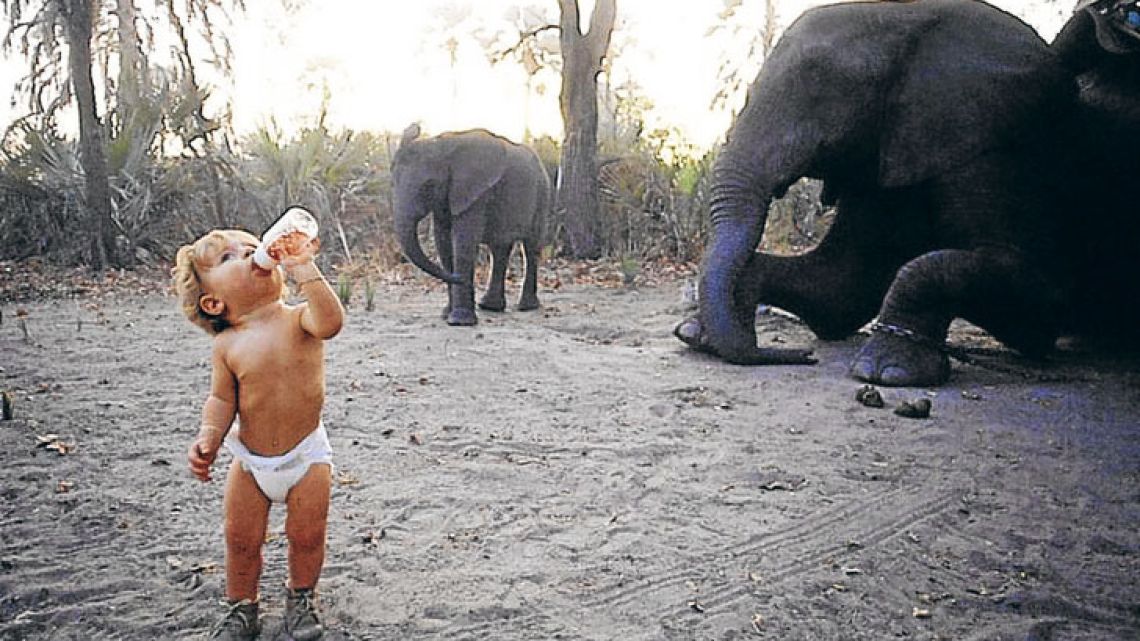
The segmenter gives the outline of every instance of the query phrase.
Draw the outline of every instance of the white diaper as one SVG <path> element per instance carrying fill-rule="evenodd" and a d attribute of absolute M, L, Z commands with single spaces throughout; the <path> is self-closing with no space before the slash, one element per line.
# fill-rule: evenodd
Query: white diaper
<path fill-rule="evenodd" d="M 252 474 L 260 489 L 272 502 L 279 503 L 285 502 L 290 489 L 302 479 L 312 464 L 332 464 L 332 451 L 323 421 L 315 430 L 290 451 L 280 456 L 266 457 L 253 454 L 243 445 L 238 436 L 238 425 L 234 426 L 225 439 L 225 445 L 232 455 L 241 462 L 243 468 Z"/>

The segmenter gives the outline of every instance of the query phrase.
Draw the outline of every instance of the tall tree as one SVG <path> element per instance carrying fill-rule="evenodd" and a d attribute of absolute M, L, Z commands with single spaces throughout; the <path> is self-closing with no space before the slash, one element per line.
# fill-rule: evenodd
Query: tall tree
<path fill-rule="evenodd" d="M 54 130 L 56 117 L 63 106 L 74 103 L 78 120 L 79 156 L 85 185 L 83 201 L 89 245 L 87 263 L 94 269 L 123 265 L 127 259 L 116 251 L 118 232 L 107 151 L 110 143 L 134 143 L 134 158 L 147 153 L 155 143 L 165 119 L 187 147 L 216 127 L 203 116 L 201 108 L 205 93 L 197 85 L 184 22 L 190 20 L 202 26 L 201 35 L 215 62 L 225 71 L 229 56 L 228 42 L 215 33 L 211 10 L 231 5 L 244 9 L 244 0 L 158 0 L 153 5 L 175 34 L 175 80 L 184 95 L 169 97 L 170 103 L 161 108 L 153 104 L 152 69 L 136 22 L 144 20 L 136 0 L 119 0 L 109 3 L 96 0 L 0 0 L 10 23 L 3 45 L 10 50 L 18 38 L 19 50 L 28 60 L 31 72 L 21 84 L 29 99 L 30 114 L 39 117 L 44 131 Z M 172 122 L 187 110 L 193 115 L 194 126 Z M 106 99 L 105 118 L 100 118 L 97 85 Z M 103 28 L 110 19 L 118 19 L 118 29 Z M 115 153 L 116 160 L 133 154 Z M 138 125 L 145 133 L 130 130 Z M 148 123 L 140 115 L 149 112 Z M 66 64 L 60 54 L 66 49 Z"/>
<path fill-rule="evenodd" d="M 88 261 L 92 267 L 98 269 L 119 263 L 115 248 L 115 234 L 113 222 L 102 124 L 98 116 L 94 81 L 91 42 L 94 29 L 94 0 L 3 0 L 2 5 L 12 24 L 5 41 L 6 47 L 11 45 L 13 32 L 23 30 L 22 50 L 29 58 L 31 69 L 28 80 L 33 110 L 42 113 L 53 113 L 74 96 L 78 116 L 80 140 L 80 161 L 85 177 L 85 192 L 84 196 L 89 246 Z M 62 45 L 67 49 L 67 82 L 61 81 L 59 65 Z M 53 86 L 58 93 L 45 106 L 44 96 L 52 93 Z"/>
<path fill-rule="evenodd" d="M 110 189 L 105 152 L 104 130 L 98 115 L 93 76 L 91 41 L 94 28 L 93 11 L 94 0 L 63 0 L 62 5 L 68 44 L 68 64 L 73 92 L 78 112 L 80 143 L 80 160 L 84 171 L 91 268 L 101 270 L 108 265 L 120 265 L 116 250 L 116 235 L 112 214 Z"/>
<path fill-rule="evenodd" d="M 557 209 L 565 224 L 571 251 L 577 258 L 597 258 L 601 251 L 598 235 L 600 210 L 599 206 L 597 164 L 597 130 L 598 122 L 597 77 L 602 72 L 616 18 L 616 0 L 597 0 L 587 32 L 582 32 L 579 0 L 560 0 L 560 37 L 563 63 L 560 105 L 564 126 L 564 138 L 561 156 L 561 172 L 556 199 Z"/>

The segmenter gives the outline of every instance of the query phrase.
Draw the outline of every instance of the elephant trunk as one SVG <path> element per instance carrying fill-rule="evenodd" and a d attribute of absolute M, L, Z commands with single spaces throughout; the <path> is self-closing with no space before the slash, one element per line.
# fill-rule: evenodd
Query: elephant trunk
<path fill-rule="evenodd" d="M 445 282 L 452 284 L 461 284 L 465 281 L 460 275 L 448 272 L 424 253 L 418 234 L 418 222 L 427 214 L 397 210 L 397 214 L 394 218 L 394 224 L 396 235 L 402 251 L 409 261 L 425 272 Z"/>

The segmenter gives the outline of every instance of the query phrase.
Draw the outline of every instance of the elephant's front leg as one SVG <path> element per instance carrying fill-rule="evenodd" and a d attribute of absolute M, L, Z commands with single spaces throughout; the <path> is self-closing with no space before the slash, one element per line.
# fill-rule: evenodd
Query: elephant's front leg
<path fill-rule="evenodd" d="M 791 307 L 775 293 L 773 276 L 783 271 L 782 267 L 787 265 L 793 260 L 760 253 L 752 253 L 740 270 L 740 276 L 735 282 L 727 311 L 734 325 L 739 328 L 750 348 L 734 352 L 721 353 L 710 345 L 700 317 L 686 319 L 674 328 L 674 335 L 694 349 L 715 354 L 730 362 L 744 365 L 767 364 L 810 364 L 816 362 L 809 349 L 783 348 L 756 348 L 756 308 L 762 302 L 775 304 L 786 309 Z"/>
<path fill-rule="evenodd" d="M 434 213 L 432 221 L 433 225 L 433 235 L 435 244 L 440 261 L 445 271 L 454 273 L 454 265 L 452 245 L 452 228 L 449 214 L 443 213 Z M 450 318 L 452 307 L 450 290 L 453 286 L 449 285 L 449 299 L 448 303 L 441 313 L 441 317 L 446 320 Z"/>
<path fill-rule="evenodd" d="M 451 225 L 451 250 L 454 272 L 461 277 L 462 283 L 449 285 L 449 310 L 446 321 L 449 325 L 468 326 L 477 324 L 474 294 L 474 279 L 475 263 L 479 242 L 482 237 L 485 220 L 484 212 L 479 207 L 474 207 L 453 218 Z"/>
<path fill-rule="evenodd" d="M 944 383 L 950 375 L 949 361 L 944 345 L 950 322 L 959 317 L 975 323 L 1009 346 L 1029 355 L 1040 355 L 1049 349 L 1056 334 L 1055 321 L 1058 317 L 1061 293 L 1043 272 L 1031 266 L 1020 252 L 1012 249 L 984 248 L 973 250 L 937 250 L 915 258 L 900 269 L 885 298 L 872 334 L 858 353 L 850 368 L 851 376 L 874 383 L 893 386 L 923 386 Z"/>
<path fill-rule="evenodd" d="M 478 304 L 480 308 L 492 311 L 500 312 L 506 309 L 505 280 L 512 244 L 498 242 L 490 244 L 492 259 L 492 268 L 489 282 L 485 293 Z"/>

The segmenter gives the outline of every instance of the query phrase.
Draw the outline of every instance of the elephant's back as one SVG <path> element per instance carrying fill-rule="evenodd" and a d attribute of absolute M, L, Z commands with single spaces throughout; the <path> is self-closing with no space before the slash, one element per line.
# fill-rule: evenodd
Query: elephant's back
<path fill-rule="evenodd" d="M 505 147 L 506 169 L 500 184 L 495 187 L 491 209 L 499 219 L 486 227 L 484 242 L 525 240 L 539 242 L 545 233 L 550 200 L 550 184 L 545 168 L 536 153 L 528 146 L 511 143 Z"/>
<path fill-rule="evenodd" d="M 748 101 L 767 109 L 766 102 L 787 100 L 786 93 L 779 90 L 791 82 L 817 89 L 802 97 L 802 109 L 853 112 L 860 132 L 875 131 L 864 147 L 878 146 L 880 184 L 891 187 L 919 183 L 949 165 L 960 164 L 983 153 L 1040 137 L 1040 132 L 1049 130 L 1044 120 L 1075 101 L 1076 85 L 1048 44 L 1022 20 L 978 0 L 921 0 L 913 2 L 856 2 L 822 6 L 807 11 L 786 31 L 751 89 Z M 933 140 L 940 153 L 935 159 L 928 152 Z"/>
<path fill-rule="evenodd" d="M 509 172 L 512 179 L 517 180 L 519 189 L 526 187 L 526 191 L 538 194 L 549 190 L 551 184 L 546 169 L 537 153 L 531 148 L 525 145 L 513 144 L 506 149 L 507 161 L 513 171 Z"/>
<path fill-rule="evenodd" d="M 865 53 L 883 60 L 898 60 L 907 58 L 901 53 L 932 47 L 944 48 L 951 57 L 968 56 L 971 50 L 983 50 L 998 64 L 1006 64 L 1013 59 L 1021 59 L 1023 64 L 1039 64 L 1051 58 L 1048 45 L 1033 28 L 1012 14 L 979 0 L 948 0 L 847 2 L 820 6 L 806 10 L 789 26 L 771 56 L 792 55 L 805 58 L 823 54 L 830 58 L 864 58 L 863 63 L 871 64 L 875 61 L 865 59 Z"/>

